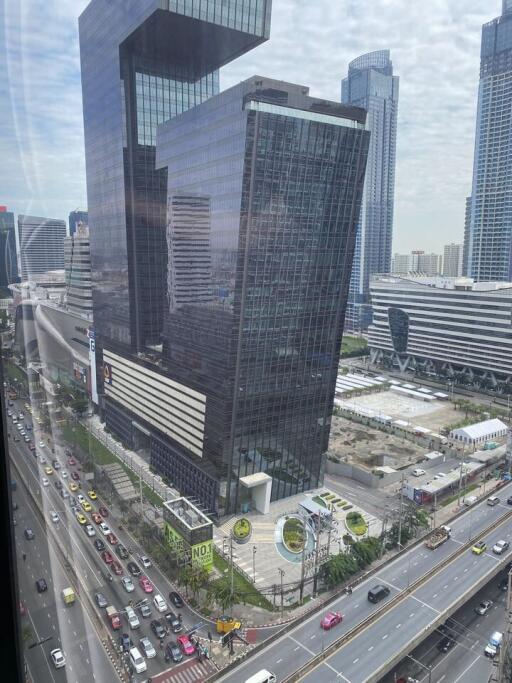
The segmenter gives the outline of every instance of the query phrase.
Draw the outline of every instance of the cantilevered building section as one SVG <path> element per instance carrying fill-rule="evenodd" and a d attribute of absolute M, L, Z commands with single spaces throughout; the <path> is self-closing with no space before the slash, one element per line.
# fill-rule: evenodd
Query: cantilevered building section
<path fill-rule="evenodd" d="M 416 370 L 449 378 L 462 373 L 471 381 L 475 378 L 488 380 L 491 385 L 510 381 L 512 374 L 512 282 L 476 282 L 467 278 L 433 278 L 421 277 L 408 279 L 386 275 L 374 277 L 371 284 L 371 297 L 374 314 L 373 324 L 369 328 L 370 362 L 381 364 L 385 367 L 396 367 L 399 371 Z"/>
<path fill-rule="evenodd" d="M 470 214 L 470 223 L 467 274 L 478 281 L 512 280 L 512 9 L 510 0 L 503 0 L 503 15 L 484 25 L 482 31 L 480 79 L 477 114 L 475 153 Z"/>
<path fill-rule="evenodd" d="M 273 501 L 321 485 L 328 440 L 352 257 L 360 208 L 369 137 L 364 110 L 310 97 L 305 87 L 255 76 L 159 127 L 157 138 L 157 167 L 167 169 L 170 231 L 176 221 L 176 197 L 197 198 L 196 209 L 197 251 L 206 266 L 206 246 L 211 254 L 211 271 L 192 269 L 203 278 L 211 277 L 210 297 L 168 308 L 164 327 L 163 362 L 173 379 L 205 395 L 204 437 L 201 466 L 218 486 L 219 507 L 227 511 L 239 510 L 242 505 L 254 506 L 266 497 L 258 489 L 271 485 Z M 155 438 L 152 454 L 153 466 L 174 481 L 190 455 L 178 444 Z M 180 276 L 170 276 L 169 301 L 182 300 Z"/>

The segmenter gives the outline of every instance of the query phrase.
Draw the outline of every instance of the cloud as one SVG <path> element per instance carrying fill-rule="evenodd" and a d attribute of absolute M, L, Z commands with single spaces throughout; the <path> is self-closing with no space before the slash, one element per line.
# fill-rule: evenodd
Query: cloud
<path fill-rule="evenodd" d="M 271 40 L 223 69 L 220 83 L 223 89 L 256 73 L 310 86 L 311 94 L 340 101 L 340 80 L 346 75 L 348 62 L 362 53 L 389 47 L 400 86 L 395 209 L 395 250 L 403 251 L 415 248 L 439 250 L 445 242 L 462 239 L 465 198 L 471 187 L 481 25 L 500 13 L 500 1 L 483 4 L 480 0 L 430 0 L 426 2 L 394 0 L 273 0 Z M 0 201 L 17 210 L 65 218 L 72 208 L 86 206 L 86 196 L 77 19 L 88 0 L 48 0 L 34 3 L 29 0 L 4 0 L 0 53 L 0 71 L 8 76 L 0 86 L 0 186 L 3 192 Z"/>

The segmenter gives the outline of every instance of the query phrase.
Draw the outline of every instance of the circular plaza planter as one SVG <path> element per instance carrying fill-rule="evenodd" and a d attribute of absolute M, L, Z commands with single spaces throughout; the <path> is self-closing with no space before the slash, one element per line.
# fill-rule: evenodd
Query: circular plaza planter
<path fill-rule="evenodd" d="M 245 544 L 250 540 L 252 532 L 252 526 L 250 522 L 247 518 L 241 518 L 236 521 L 234 526 L 232 530 L 232 536 L 235 541 L 240 544 Z"/>
<path fill-rule="evenodd" d="M 282 530 L 282 540 L 283 544 L 288 551 L 295 554 L 299 554 L 303 551 L 307 536 L 303 521 L 297 517 L 289 517 L 284 523 Z"/>

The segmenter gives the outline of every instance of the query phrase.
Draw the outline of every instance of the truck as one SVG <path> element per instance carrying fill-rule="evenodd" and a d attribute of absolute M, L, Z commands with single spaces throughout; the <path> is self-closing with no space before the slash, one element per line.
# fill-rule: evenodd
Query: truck
<path fill-rule="evenodd" d="M 434 530 L 425 543 L 426 547 L 433 550 L 440 546 L 450 538 L 451 532 L 450 527 L 444 525 Z"/>
<path fill-rule="evenodd" d="M 503 633 L 496 631 L 491 635 L 488 643 L 484 650 L 484 654 L 490 658 L 494 658 L 498 653 L 502 643 L 503 637 Z"/>
<path fill-rule="evenodd" d="M 241 622 L 236 620 L 231 617 L 227 616 L 222 616 L 217 619 L 216 625 L 217 633 L 227 633 L 234 629 L 241 629 Z"/>
<path fill-rule="evenodd" d="M 118 611 L 114 606 L 111 605 L 106 608 L 106 614 L 107 618 L 111 625 L 112 629 L 117 630 L 121 627 L 121 620 Z"/>
<path fill-rule="evenodd" d="M 62 597 L 65 605 L 70 605 L 74 603 L 76 598 L 75 593 L 75 592 L 72 587 L 67 587 L 62 590 Z"/>

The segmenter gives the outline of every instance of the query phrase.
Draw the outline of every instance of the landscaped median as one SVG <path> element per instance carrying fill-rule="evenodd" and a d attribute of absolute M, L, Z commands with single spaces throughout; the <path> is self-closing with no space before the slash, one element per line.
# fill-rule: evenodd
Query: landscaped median
<path fill-rule="evenodd" d="M 345 522 L 348 530 L 357 536 L 363 536 L 367 533 L 368 529 L 368 525 L 360 513 L 355 511 L 352 511 L 347 514 Z"/>
<path fill-rule="evenodd" d="M 292 553 L 299 553 L 303 551 L 306 540 L 306 534 L 303 522 L 297 517 L 290 517 L 284 523 L 282 531 L 282 538 L 285 548 Z"/>

